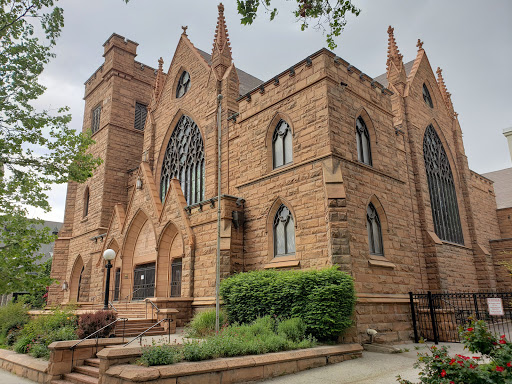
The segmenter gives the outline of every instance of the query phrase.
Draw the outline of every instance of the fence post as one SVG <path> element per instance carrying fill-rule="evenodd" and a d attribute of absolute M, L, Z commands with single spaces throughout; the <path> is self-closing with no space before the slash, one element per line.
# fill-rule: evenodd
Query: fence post
<path fill-rule="evenodd" d="M 417 343 L 419 342 L 417 327 L 416 321 L 415 306 L 414 308 L 413 293 L 409 291 L 410 303 L 412 318 L 414 334 L 414 338 L 416 344 Z"/>
<path fill-rule="evenodd" d="M 473 298 L 475 309 L 475 313 L 477 320 L 480 320 L 480 317 L 478 305 L 477 295 L 474 292 L 473 297 Z"/>
<path fill-rule="evenodd" d="M 430 291 L 428 291 L 427 294 L 428 301 L 430 312 L 431 320 L 432 324 L 432 328 L 434 339 L 435 344 L 437 345 L 439 341 L 439 339 L 437 331 L 437 327 L 434 310 L 433 304 L 432 295 Z"/>

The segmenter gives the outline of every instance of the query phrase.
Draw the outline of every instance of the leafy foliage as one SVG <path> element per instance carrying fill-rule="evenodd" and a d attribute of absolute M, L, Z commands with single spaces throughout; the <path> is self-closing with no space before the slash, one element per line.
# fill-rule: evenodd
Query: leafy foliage
<path fill-rule="evenodd" d="M 78 319 L 78 327 L 77 334 L 80 339 L 84 338 L 88 336 L 112 322 L 117 318 L 116 313 L 111 310 L 98 310 L 98 311 L 81 314 Z M 115 325 L 106 328 L 98 334 L 98 337 L 108 337 L 112 331 Z"/>
<path fill-rule="evenodd" d="M 12 345 L 14 342 L 21 329 L 29 320 L 29 316 L 26 308 L 23 303 L 8 303 L 7 305 L 0 307 L 0 344 Z"/>
<path fill-rule="evenodd" d="M 0 0 L 0 237 L 2 241 L 0 247 L 0 294 L 33 289 L 31 275 L 43 269 L 32 256 L 41 244 L 52 242 L 54 238 L 45 228 L 37 227 L 42 221 L 27 218 L 27 207 L 31 206 L 50 211 L 47 193 L 52 183 L 65 183 L 71 180 L 82 182 L 91 176 L 93 169 L 102 161 L 85 152 L 87 148 L 93 141 L 88 133 L 77 133 L 67 125 L 71 119 L 67 108 L 60 108 L 55 111 L 46 110 L 38 111 L 32 103 L 44 93 L 45 87 L 38 82 L 39 75 L 54 55 L 51 51 L 64 24 L 63 10 L 55 5 L 55 0 Z"/>
<path fill-rule="evenodd" d="M 76 332 L 77 326 L 77 317 L 68 310 L 56 310 L 53 314 L 40 316 L 33 319 L 28 322 L 19 333 L 18 337 L 14 345 L 14 350 L 19 353 L 28 353 L 36 357 L 40 357 L 49 358 L 50 353 L 47 347 L 54 341 L 73 340 L 77 338 Z"/>
<path fill-rule="evenodd" d="M 316 346 L 316 340 L 310 336 L 300 335 L 300 329 L 304 329 L 305 325 L 300 320 L 294 319 L 283 328 L 298 338 L 294 339 L 288 337 L 286 332 L 276 333 L 276 328 L 279 329 L 279 325 L 287 322 L 280 323 L 274 318 L 267 316 L 256 320 L 252 323 L 244 325 L 224 326 L 219 333 L 211 335 L 202 340 L 191 340 L 186 342 L 181 346 L 152 346 L 143 348 L 142 355 L 138 362 L 143 365 L 162 365 L 173 364 L 180 361 L 199 361 L 223 357 L 230 357 L 254 354 L 260 354 L 295 349 L 310 348 Z"/>
<path fill-rule="evenodd" d="M 226 279 L 221 282 L 221 293 L 230 322 L 248 323 L 262 316 L 271 315 L 281 319 L 296 317 L 301 318 L 306 325 L 306 332 L 321 340 L 335 339 L 352 324 L 352 315 L 355 303 L 355 296 L 353 280 L 350 276 L 334 267 L 318 271 L 277 271 L 273 270 L 259 271 L 238 274 Z"/>
<path fill-rule="evenodd" d="M 489 332 L 484 321 L 472 321 L 469 327 L 460 329 L 459 331 L 466 349 L 473 353 L 479 353 L 483 356 L 466 356 L 460 355 L 450 356 L 446 346 L 439 347 L 431 346 L 429 353 L 418 354 L 419 358 L 415 368 L 421 368 L 420 377 L 420 383 L 427 384 L 450 384 L 454 383 L 477 384 L 487 383 L 492 384 L 504 384 L 512 382 L 512 343 L 506 339 L 505 334 L 498 337 Z M 402 379 L 399 375 L 398 380 L 401 384 L 413 384 L 409 381 Z"/>
<path fill-rule="evenodd" d="M 328 31 L 326 38 L 329 48 L 333 49 L 337 46 L 333 39 L 340 35 L 347 22 L 346 17 L 346 13 L 358 16 L 361 10 L 352 4 L 352 0 L 295 0 L 297 4 L 294 13 L 295 18 L 301 23 L 301 30 L 303 31 L 309 27 L 312 20 L 317 21 L 315 28 L 324 31 Z M 272 8 L 272 0 L 237 0 L 238 13 L 242 16 L 241 23 L 245 25 L 252 24 L 258 15 L 258 9 L 260 5 L 264 7 L 267 13 L 270 13 L 270 21 L 274 20 L 278 12 L 278 8 Z"/>
<path fill-rule="evenodd" d="M 210 335 L 214 333 L 215 331 L 216 314 L 215 309 L 210 309 L 198 313 L 194 317 L 188 326 L 188 333 L 189 337 L 202 337 Z M 227 319 L 225 312 L 221 310 L 219 314 L 219 323 L 222 325 L 226 323 Z"/>

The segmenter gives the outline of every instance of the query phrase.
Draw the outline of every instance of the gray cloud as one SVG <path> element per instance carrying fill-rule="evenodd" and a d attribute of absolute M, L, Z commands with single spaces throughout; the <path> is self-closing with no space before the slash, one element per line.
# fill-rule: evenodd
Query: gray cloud
<path fill-rule="evenodd" d="M 416 57 L 416 40 L 421 38 L 433 69 L 441 67 L 463 130 L 465 147 L 471 169 L 481 173 L 511 166 L 505 139 L 502 134 L 503 129 L 512 125 L 512 77 L 509 72 L 512 59 L 512 21 L 512 1 L 498 0 L 485 3 L 476 0 L 428 1 L 423 2 L 402 0 L 376 1 L 362 0 L 355 2 L 363 11 L 359 17 L 349 16 L 346 28 L 338 42 L 337 54 L 373 77 L 385 72 L 388 25 L 394 25 L 397 42 L 406 62 Z M 103 44 L 113 31 L 139 43 L 137 60 L 154 67 L 161 55 L 165 61 L 165 69 L 169 65 L 180 35 L 182 25 L 188 25 L 188 35 L 195 46 L 209 52 L 212 46 L 217 16 L 217 2 L 210 0 L 171 1 L 167 0 L 133 0 L 126 6 L 122 0 L 62 0 L 58 3 L 65 9 L 65 27 L 55 51 L 57 56 L 46 69 L 42 80 L 49 88 L 47 94 L 37 105 L 70 105 L 73 115 L 72 127 L 80 131 L 83 118 L 83 82 L 102 64 Z M 326 45 L 324 36 L 312 29 L 302 32 L 290 13 L 294 2 L 274 0 L 282 9 L 274 22 L 270 23 L 264 14 L 251 26 L 241 26 L 234 1 L 224 2 L 234 60 L 237 67 L 265 80 L 285 69 Z M 63 220 L 65 188 L 56 187 L 52 195 L 53 212 L 42 215 L 46 220 Z"/>

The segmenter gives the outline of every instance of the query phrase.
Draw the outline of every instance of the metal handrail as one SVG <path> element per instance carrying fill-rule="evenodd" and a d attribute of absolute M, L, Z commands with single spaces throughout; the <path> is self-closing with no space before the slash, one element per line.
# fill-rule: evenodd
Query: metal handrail
<path fill-rule="evenodd" d="M 127 299 L 131 296 L 133 299 L 133 294 L 144 288 L 145 287 L 139 287 L 129 294 L 123 299 L 121 300 L 129 300 Z"/>
<path fill-rule="evenodd" d="M 111 309 L 114 309 L 115 312 L 119 312 L 118 311 L 115 306 L 114 306 L 112 301 L 109 301 L 109 306 L 113 308 Z"/>
<path fill-rule="evenodd" d="M 165 321 L 169 322 L 168 328 L 168 332 L 169 342 L 169 344 L 171 339 L 170 336 L 170 322 L 174 321 L 173 320 L 169 318 L 166 318 L 159 321 L 138 335 L 127 343 L 122 346 L 125 347 L 130 344 L 134 341 L 140 338 L 140 345 L 142 345 L 142 337 L 149 331 L 160 324 L 161 323 Z"/>
<path fill-rule="evenodd" d="M 153 317 L 155 309 L 157 314 L 161 311 L 160 310 L 157 305 L 150 300 L 151 299 L 146 298 L 145 300 L 146 304 L 146 319 L 147 317 L 147 303 L 149 302 L 152 306 L 152 318 L 151 318 L 153 321 Z"/>
<path fill-rule="evenodd" d="M 123 343 L 124 341 L 124 336 L 126 321 L 129 319 L 125 318 L 117 318 L 117 319 L 97 330 L 93 333 L 86 337 L 82 339 L 73 345 L 68 348 L 73 351 L 72 352 L 72 365 L 73 367 L 74 355 L 74 351 L 77 346 L 86 340 L 90 338 L 95 335 L 96 335 L 96 351 L 97 353 L 98 345 L 98 336 L 99 332 L 100 332 L 106 328 L 120 321 L 124 321 L 123 334 Z"/>

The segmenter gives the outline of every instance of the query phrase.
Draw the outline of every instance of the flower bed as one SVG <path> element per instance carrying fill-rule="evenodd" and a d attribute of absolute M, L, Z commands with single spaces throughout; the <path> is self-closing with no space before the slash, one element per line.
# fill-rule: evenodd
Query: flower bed
<path fill-rule="evenodd" d="M 419 358 L 414 367 L 421 368 L 420 377 L 420 383 L 427 384 L 479 384 L 483 383 L 496 384 L 512 384 L 512 343 L 503 335 L 497 336 L 489 332 L 484 321 L 471 322 L 468 328 L 461 328 L 460 332 L 466 349 L 473 353 L 479 353 L 483 356 L 468 356 L 460 355 L 450 356 L 447 347 L 431 346 L 429 352 L 424 354 L 418 354 Z M 413 384 L 409 381 L 398 377 L 398 381 L 402 384 Z"/>
<path fill-rule="evenodd" d="M 143 348 L 139 363 L 147 366 L 172 364 L 182 361 L 197 361 L 213 359 L 220 357 L 229 357 L 260 354 L 297 349 L 310 348 L 316 346 L 316 340 L 310 336 L 306 336 L 306 327 L 302 320 L 295 318 L 279 322 L 274 318 L 267 316 L 255 321 L 248 325 L 225 326 L 219 333 L 207 337 L 203 340 L 186 341 L 182 346 L 170 345 L 151 346 Z"/>

